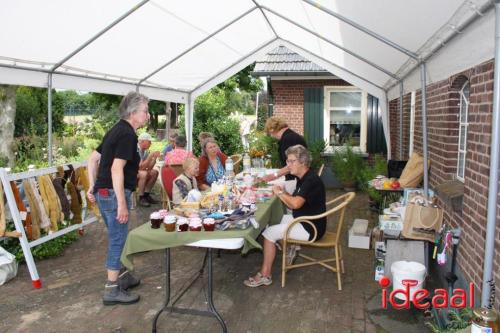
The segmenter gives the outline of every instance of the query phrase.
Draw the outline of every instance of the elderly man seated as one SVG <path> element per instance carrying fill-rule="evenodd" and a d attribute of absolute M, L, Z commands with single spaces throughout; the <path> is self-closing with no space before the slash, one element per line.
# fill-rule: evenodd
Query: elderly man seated
<path fill-rule="evenodd" d="M 159 202 L 153 198 L 150 193 L 157 179 L 159 172 L 154 167 L 157 159 L 160 155 L 160 151 L 149 152 L 149 148 L 152 140 L 151 135 L 147 133 L 141 133 L 138 138 L 138 151 L 140 158 L 140 162 L 139 166 L 137 188 L 139 196 L 138 204 L 144 207 L 148 207 L 152 204 L 156 204 Z"/>

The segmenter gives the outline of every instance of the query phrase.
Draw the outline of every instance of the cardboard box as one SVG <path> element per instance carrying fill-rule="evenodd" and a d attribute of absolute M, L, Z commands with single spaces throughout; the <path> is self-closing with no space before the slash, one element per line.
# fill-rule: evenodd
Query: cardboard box
<path fill-rule="evenodd" d="M 349 229 L 348 246 L 351 248 L 370 249 L 371 229 L 367 229 L 364 234 L 362 234 L 354 233 L 353 228 Z"/>

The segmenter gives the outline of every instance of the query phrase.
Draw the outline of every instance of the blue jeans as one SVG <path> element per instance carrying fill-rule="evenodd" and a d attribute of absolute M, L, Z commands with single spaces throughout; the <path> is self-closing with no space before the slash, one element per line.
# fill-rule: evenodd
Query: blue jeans
<path fill-rule="evenodd" d="M 120 260 L 121 255 L 128 233 L 128 223 L 120 224 L 117 220 L 117 201 L 115 193 L 113 189 L 108 189 L 108 196 L 101 194 L 98 190 L 95 194 L 96 200 L 105 224 L 108 230 L 108 247 L 106 263 L 106 268 L 109 270 L 119 271 L 122 266 Z M 130 212 L 131 202 L 131 191 L 125 188 L 125 195 L 128 209 Z"/>

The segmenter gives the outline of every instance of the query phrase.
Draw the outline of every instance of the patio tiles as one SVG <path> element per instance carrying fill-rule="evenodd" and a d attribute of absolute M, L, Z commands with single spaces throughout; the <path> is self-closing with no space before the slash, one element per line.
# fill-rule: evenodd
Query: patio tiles
<path fill-rule="evenodd" d="M 373 279 L 373 251 L 344 248 L 346 274 L 342 275 L 343 291 L 337 291 L 336 275 L 319 266 L 289 271 L 286 287 L 281 289 L 280 272 L 280 261 L 276 262 L 273 271 L 273 284 L 267 287 L 247 288 L 241 282 L 259 269 L 262 257 L 261 251 L 253 251 L 243 258 L 238 251 L 223 251 L 220 258 L 214 257 L 214 303 L 226 322 L 229 332 L 255 333 L 261 332 L 397 332 L 406 325 L 388 310 L 380 310 L 380 289 Z M 62 256 L 37 262 L 37 266 L 43 283 L 43 289 L 33 290 L 26 266 L 22 265 L 16 278 L 0 288 L 0 332 L 150 332 L 152 319 L 162 304 L 164 295 L 163 250 L 139 254 L 134 257 L 136 273 L 142 280 L 142 284 L 133 291 L 141 295 L 141 301 L 134 305 L 103 307 L 101 300 L 105 275 L 104 266 L 106 244 L 105 229 L 101 223 L 87 226 L 85 236 L 68 248 Z M 171 250 L 173 295 L 200 268 L 204 254 L 204 249 L 182 247 Z M 157 332 L 220 332 L 220 326 L 214 318 L 165 313 L 160 316 Z M 354 218 L 368 218 L 373 224 L 377 217 L 367 210 L 367 197 L 360 192 L 346 213 L 347 226 L 344 230 L 344 244 L 346 244 L 347 230 Z M 198 282 L 179 302 L 179 306 L 205 309 L 204 287 Z M 151 210 L 136 209 L 132 213 L 132 226 L 136 226 L 148 216 Z M 419 322 L 408 318 L 409 332 L 426 332 Z M 329 196 L 339 195 L 338 191 L 328 191 Z M 322 252 L 315 249 L 314 254 Z"/>

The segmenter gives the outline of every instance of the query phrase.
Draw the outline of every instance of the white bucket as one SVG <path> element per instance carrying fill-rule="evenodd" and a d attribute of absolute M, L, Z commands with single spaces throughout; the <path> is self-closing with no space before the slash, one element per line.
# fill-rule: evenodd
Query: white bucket
<path fill-rule="evenodd" d="M 410 294 L 410 301 L 413 301 L 413 295 L 416 290 L 422 288 L 426 274 L 426 267 L 418 262 L 402 261 L 396 261 L 391 266 L 391 271 L 393 279 L 393 290 L 400 289 L 406 290 L 406 287 L 403 283 L 404 280 L 409 280 L 416 281 L 417 285 L 410 287 L 409 296 Z M 406 301 L 406 296 L 402 293 L 398 293 L 394 296 L 401 300 Z"/>

